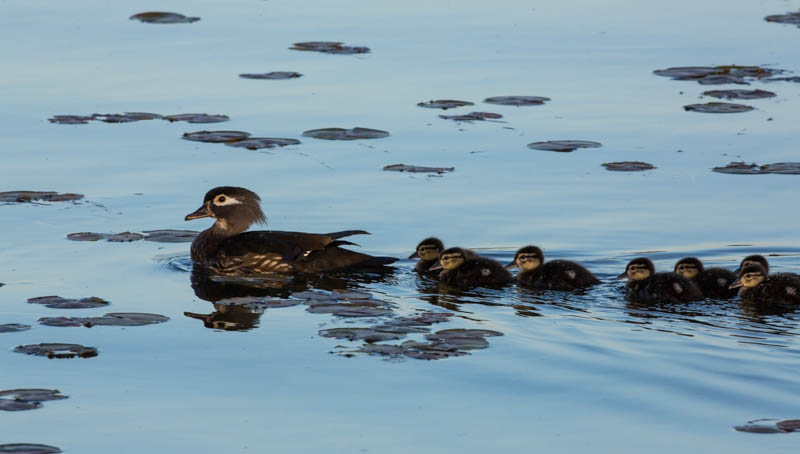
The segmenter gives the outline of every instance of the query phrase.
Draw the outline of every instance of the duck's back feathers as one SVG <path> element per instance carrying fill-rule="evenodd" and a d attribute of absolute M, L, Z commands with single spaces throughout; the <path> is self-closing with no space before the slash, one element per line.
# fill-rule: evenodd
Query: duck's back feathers
<path fill-rule="evenodd" d="M 517 276 L 518 281 L 521 286 L 530 288 L 569 291 L 587 287 L 601 283 L 591 272 L 581 265 L 571 261 L 565 260 L 552 260 L 544 264 L 533 270 L 524 270 L 519 272 Z"/>
<path fill-rule="evenodd" d="M 730 285 L 736 281 L 737 276 L 733 271 L 723 268 L 715 267 L 705 269 L 696 276 L 693 280 L 705 297 L 716 299 L 726 299 L 734 297 L 737 293 L 737 289 L 731 289 Z"/>
<path fill-rule="evenodd" d="M 513 278 L 509 272 L 499 263 L 491 259 L 478 256 L 471 252 L 465 253 L 466 259 L 460 267 L 452 270 L 446 270 L 441 273 L 439 278 L 440 282 L 453 287 L 463 287 L 501 286 L 511 282 Z"/>
<path fill-rule="evenodd" d="M 702 300 L 704 298 L 702 293 L 694 283 L 684 277 L 672 272 L 656 273 L 645 279 L 628 282 L 629 293 L 628 297 L 631 301 L 643 303 L 683 303 Z"/>

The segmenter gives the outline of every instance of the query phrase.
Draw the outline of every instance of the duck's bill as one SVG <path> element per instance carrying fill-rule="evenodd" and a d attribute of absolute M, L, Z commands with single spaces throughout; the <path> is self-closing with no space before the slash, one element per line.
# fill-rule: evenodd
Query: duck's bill
<path fill-rule="evenodd" d="M 620 274 L 621 275 L 616 276 L 616 279 L 622 279 L 627 278 L 627 271 Z"/>
<path fill-rule="evenodd" d="M 743 286 L 742 282 L 739 280 L 734 281 L 729 287 L 729 289 L 731 289 L 738 288 Z"/>
<path fill-rule="evenodd" d="M 211 217 L 211 214 L 206 205 L 204 205 L 198 209 L 190 214 L 186 215 L 185 220 L 186 221 L 207 217 Z"/>
<path fill-rule="evenodd" d="M 438 263 L 429 268 L 430 271 L 434 271 L 443 270 L 442 264 Z"/>
<path fill-rule="evenodd" d="M 416 251 L 408 257 L 408 259 L 412 259 L 419 258 L 419 256 L 417 252 Z"/>
<path fill-rule="evenodd" d="M 517 263 L 514 261 L 510 263 L 509 263 L 503 267 L 506 269 L 512 269 L 517 267 Z"/>

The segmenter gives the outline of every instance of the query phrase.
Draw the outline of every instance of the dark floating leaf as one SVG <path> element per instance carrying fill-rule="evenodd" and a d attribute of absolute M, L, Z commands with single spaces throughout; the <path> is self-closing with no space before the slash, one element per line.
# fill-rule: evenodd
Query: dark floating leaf
<path fill-rule="evenodd" d="M 576 140 L 558 140 L 554 141 L 549 141 L 529 143 L 527 146 L 528 148 L 541 150 L 561 152 L 571 152 L 578 148 L 595 148 L 603 146 L 599 142 Z"/>
<path fill-rule="evenodd" d="M 129 113 L 127 112 L 123 114 L 93 114 L 91 119 L 109 123 L 124 123 L 140 121 L 144 120 L 163 119 L 162 115 L 151 113 L 137 112 Z"/>
<path fill-rule="evenodd" d="M 736 431 L 750 433 L 764 434 L 787 433 L 787 432 L 774 425 L 750 424 L 744 424 L 746 425 L 735 426 L 734 428 Z"/>
<path fill-rule="evenodd" d="M 89 120 L 90 121 L 95 119 L 91 116 L 67 115 L 57 115 L 47 120 L 51 123 L 72 125 L 79 124 L 88 124 Z"/>
<path fill-rule="evenodd" d="M 469 350 L 487 348 L 489 344 L 485 338 L 492 336 L 503 336 L 499 331 L 476 329 L 449 329 L 439 331 L 433 334 L 426 335 L 427 342 L 421 342 L 410 340 L 398 345 L 384 345 L 368 343 L 359 348 L 356 352 L 394 357 L 403 356 L 418 359 L 432 360 L 467 355 Z M 428 314 L 418 321 L 425 325 L 442 321 L 447 318 L 432 314 Z M 386 331 L 384 326 L 371 328 L 377 331 Z M 395 333 L 402 333 L 402 330 L 396 330 Z M 406 318 L 407 322 L 413 318 Z M 411 321 L 412 324 L 417 322 Z"/>
<path fill-rule="evenodd" d="M 406 336 L 406 332 L 394 331 L 389 331 L 373 328 L 361 328 L 356 327 L 352 328 L 337 328 L 320 330 L 319 335 L 323 337 L 342 339 L 346 339 L 351 341 L 360 340 L 370 343 L 391 340 L 397 340 Z"/>
<path fill-rule="evenodd" d="M 314 301 L 307 303 L 309 306 L 307 311 L 311 313 L 324 314 L 331 314 L 343 317 L 375 317 L 388 315 L 392 313 L 391 309 L 387 307 L 386 303 L 375 300 L 355 300 L 348 302 L 340 302 L 333 300 L 327 302 L 320 302 Z"/>
<path fill-rule="evenodd" d="M 143 240 L 147 241 L 163 243 L 183 243 L 192 242 L 199 233 L 198 231 L 188 230 L 180 230 L 164 229 L 162 230 L 158 230 L 144 231 L 145 236 Z"/>
<path fill-rule="evenodd" d="M 112 242 L 131 242 L 140 240 L 144 238 L 144 236 L 138 233 L 127 232 L 123 232 L 115 234 L 109 234 L 90 232 L 81 232 L 77 233 L 72 233 L 67 235 L 67 239 L 74 241 L 91 241 L 106 240 Z"/>
<path fill-rule="evenodd" d="M 425 335 L 428 340 L 445 344 L 456 347 L 461 350 L 480 349 L 488 347 L 488 341 L 485 340 L 485 337 L 503 336 L 503 333 L 491 330 L 475 329 L 450 329 L 438 331 L 433 334 Z"/>
<path fill-rule="evenodd" d="M 748 84 L 749 80 L 766 78 L 783 72 L 783 70 L 753 66 L 723 65 L 724 66 L 702 67 L 676 67 L 653 71 L 655 75 L 670 77 L 674 80 L 695 80 L 704 85 L 725 84 L 731 83 L 740 84 Z"/>
<path fill-rule="evenodd" d="M 92 308 L 106 306 L 110 304 L 109 302 L 97 297 L 91 297 L 79 299 L 69 299 L 56 296 L 44 296 L 27 299 L 27 302 L 34 304 L 42 304 L 49 308 L 68 309 L 75 309 Z"/>
<path fill-rule="evenodd" d="M 800 174 L 800 162 L 791 162 L 764 164 L 760 166 L 754 163 L 749 164 L 741 162 L 732 162 L 725 166 L 721 167 L 714 167 L 712 170 L 719 173 L 740 174 Z"/>
<path fill-rule="evenodd" d="M 501 105 L 522 106 L 539 105 L 543 105 L 546 101 L 550 101 L 551 99 L 547 97 L 533 96 L 501 96 L 497 97 L 491 97 L 484 100 L 485 103 L 488 103 Z"/>
<path fill-rule="evenodd" d="M 352 129 L 334 128 L 329 128 L 309 130 L 302 133 L 303 136 L 319 139 L 330 140 L 346 140 L 369 139 L 375 139 L 388 137 L 390 133 L 385 131 L 358 127 Z"/>
<path fill-rule="evenodd" d="M 777 95 L 772 92 L 758 89 L 754 90 L 734 89 L 730 90 L 717 90 L 705 91 L 703 95 L 721 99 L 758 99 L 774 97 Z"/>
<path fill-rule="evenodd" d="M 98 325 L 105 326 L 141 326 L 162 323 L 168 321 L 169 317 L 157 314 L 141 313 L 108 313 L 101 317 L 43 317 L 38 320 L 39 323 L 50 326 L 67 327 L 74 327 L 81 326 L 90 327 Z"/>
<path fill-rule="evenodd" d="M 113 234 L 109 235 L 106 239 L 110 242 L 131 242 L 140 240 L 144 238 L 144 235 L 138 233 L 126 232 L 120 232 L 122 233 Z"/>
<path fill-rule="evenodd" d="M 441 109 L 445 110 L 458 107 L 475 105 L 474 103 L 466 101 L 452 100 L 431 100 L 427 102 L 421 102 L 417 104 L 418 107 L 431 108 Z"/>
<path fill-rule="evenodd" d="M 295 72 L 279 71 L 274 72 L 264 73 L 238 74 L 240 78 L 250 79 L 269 80 L 281 80 L 297 78 L 301 77 L 303 74 Z"/>
<path fill-rule="evenodd" d="M 461 115 L 439 115 L 439 117 L 443 119 L 447 119 L 457 121 L 480 121 L 503 118 L 501 114 L 486 112 L 470 112 L 472 113 Z"/>
<path fill-rule="evenodd" d="M 304 42 L 296 43 L 290 48 L 291 50 L 306 51 L 313 51 L 332 54 L 358 54 L 369 53 L 370 49 L 368 47 L 360 46 L 345 46 L 340 42 L 320 42 L 315 41 L 311 42 Z"/>
<path fill-rule="evenodd" d="M 766 21 L 770 22 L 786 24 L 796 25 L 800 28 L 800 11 L 796 12 L 788 12 L 784 14 L 776 15 L 771 15 L 764 18 Z"/>
<path fill-rule="evenodd" d="M 440 174 L 454 171 L 454 167 L 429 167 L 419 166 L 400 164 L 394 164 L 392 165 L 388 165 L 382 168 L 385 171 L 410 172 L 413 173 L 435 173 Z"/>
<path fill-rule="evenodd" d="M 800 431 L 800 419 L 795 419 L 791 420 L 785 420 L 777 422 L 776 425 L 779 428 L 787 432 Z"/>
<path fill-rule="evenodd" d="M 166 24 L 189 23 L 195 22 L 200 20 L 200 17 L 188 17 L 181 14 L 169 12 L 144 12 L 133 15 L 128 19 L 133 20 L 138 20 L 145 23 L 158 24 Z"/>
<path fill-rule="evenodd" d="M 266 297 L 248 296 L 246 297 L 242 297 L 226 298 L 218 301 L 214 304 L 225 306 L 241 306 L 253 311 L 259 311 L 263 313 L 263 311 L 269 308 L 280 308 L 296 306 L 302 303 L 302 301 L 289 299 L 273 299 Z"/>
<path fill-rule="evenodd" d="M 37 402 L 66 399 L 69 396 L 62 395 L 59 390 L 43 389 L 14 389 L 12 390 L 6 390 L 0 391 L 0 397 L 5 396 L 13 396 L 13 399 L 20 401 L 33 401 Z"/>
<path fill-rule="evenodd" d="M 0 444 L 0 453 L 7 454 L 55 454 L 62 453 L 62 450 L 56 447 L 42 444 L 18 443 L 11 444 Z"/>
<path fill-rule="evenodd" d="M 651 164 L 643 162 L 637 161 L 623 161 L 621 162 L 611 162 L 602 164 L 607 170 L 614 171 L 642 171 L 655 169 L 656 167 Z"/>
<path fill-rule="evenodd" d="M 30 355 L 41 356 L 45 356 L 51 359 L 57 358 L 60 359 L 69 359 L 77 357 L 82 358 L 89 358 L 97 356 L 99 351 L 94 347 L 88 347 L 77 344 L 57 343 L 42 343 L 38 344 L 22 345 L 16 347 L 13 351 Z"/>
<path fill-rule="evenodd" d="M 76 201 L 85 197 L 81 194 L 70 193 L 60 194 L 56 192 L 46 191 L 48 192 L 28 191 L 9 191 L 7 192 L 0 192 L 0 202 L 21 203 L 25 203 L 37 201 L 51 202 L 72 201 Z"/>
<path fill-rule="evenodd" d="M 210 143 L 222 143 L 246 139 L 250 137 L 250 133 L 239 131 L 195 131 L 197 132 L 184 133 L 182 138 L 186 140 Z"/>
<path fill-rule="evenodd" d="M 245 148 L 251 150 L 280 147 L 291 145 L 296 145 L 301 143 L 300 140 L 287 138 L 249 138 L 244 140 L 230 141 L 226 142 L 225 145 L 233 147 Z"/>
<path fill-rule="evenodd" d="M 778 82 L 782 81 L 785 82 L 789 82 L 800 83 L 800 76 L 794 76 L 790 77 L 774 77 L 761 80 L 764 82 Z"/>
<path fill-rule="evenodd" d="M 228 121 L 230 118 L 226 115 L 212 115 L 200 113 L 191 113 L 189 114 L 180 114 L 163 116 L 163 118 L 171 122 L 184 121 L 191 123 L 215 123 Z"/>
<path fill-rule="evenodd" d="M 23 331 L 27 330 L 31 328 L 31 326 L 22 324 L 0 324 L 0 333 L 10 333 Z"/>
<path fill-rule="evenodd" d="M 703 104 L 693 104 L 684 106 L 684 110 L 705 113 L 739 113 L 754 110 L 752 106 L 743 105 L 741 104 L 717 102 L 710 102 Z"/>
<path fill-rule="evenodd" d="M 35 409 L 43 407 L 40 402 L 30 402 L 5 399 L 0 398 L 0 411 L 22 411 Z"/>

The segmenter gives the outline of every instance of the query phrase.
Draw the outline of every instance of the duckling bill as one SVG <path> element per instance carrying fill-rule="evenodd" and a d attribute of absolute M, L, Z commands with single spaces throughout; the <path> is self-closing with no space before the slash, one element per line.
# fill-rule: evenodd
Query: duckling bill
<path fill-rule="evenodd" d="M 507 265 L 506 269 L 519 267 L 520 271 L 517 275 L 518 284 L 523 287 L 537 289 L 544 289 L 566 291 L 571 291 L 588 287 L 600 283 L 599 279 L 581 265 L 571 261 L 563 260 L 554 260 L 544 263 L 544 255 L 541 249 L 535 246 L 526 246 L 517 251 L 513 261 Z"/>
<path fill-rule="evenodd" d="M 646 303 L 682 303 L 703 300 L 703 295 L 696 285 L 684 277 L 673 272 L 666 272 L 656 273 L 654 265 L 648 258 L 641 257 L 630 261 L 627 265 L 625 271 L 617 277 L 620 279 L 627 278 L 626 288 L 628 292 L 628 299 L 633 302 Z"/>
<path fill-rule="evenodd" d="M 465 288 L 487 286 L 491 287 L 505 285 L 512 281 L 512 275 L 499 263 L 486 257 L 482 257 L 467 249 L 455 247 L 447 249 L 441 252 L 438 266 L 433 266 L 431 270 L 442 270 L 439 276 L 439 282 L 452 287 Z"/>
<path fill-rule="evenodd" d="M 376 257 L 341 248 L 341 245 L 356 245 L 340 238 L 369 233 L 362 230 L 351 230 L 322 234 L 286 231 L 246 231 L 252 224 L 266 224 L 267 220 L 260 207 L 260 197 L 249 189 L 226 186 L 214 188 L 206 193 L 202 206 L 185 217 L 186 221 L 208 217 L 215 218 L 214 224 L 196 237 L 191 246 L 191 255 L 195 264 L 220 274 L 235 275 L 282 273 L 318 273 L 353 268 L 381 267 L 398 260 L 392 257 Z"/>
<path fill-rule="evenodd" d="M 716 299 L 727 299 L 736 296 L 737 290 L 729 288 L 736 279 L 736 273 L 730 270 L 721 267 L 705 268 L 702 262 L 698 259 L 694 257 L 687 257 L 678 261 L 675 265 L 674 272 L 693 282 L 698 287 L 705 297 Z"/>

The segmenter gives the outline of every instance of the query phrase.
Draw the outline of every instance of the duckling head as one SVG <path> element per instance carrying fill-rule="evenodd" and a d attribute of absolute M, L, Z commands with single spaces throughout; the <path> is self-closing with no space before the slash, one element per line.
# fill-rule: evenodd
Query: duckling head
<path fill-rule="evenodd" d="M 510 269 L 518 266 L 522 271 L 527 271 L 534 270 L 540 266 L 544 261 L 544 256 L 542 251 L 539 247 L 533 246 L 526 246 L 519 249 L 516 253 L 513 261 L 504 267 Z"/>
<path fill-rule="evenodd" d="M 186 221 L 207 217 L 213 217 L 216 221 L 213 228 L 234 234 L 247 230 L 252 223 L 266 224 L 267 220 L 259 205 L 260 197 L 253 192 L 244 188 L 224 186 L 214 188 L 206 193 L 203 204 L 200 208 L 184 217 Z"/>
<path fill-rule="evenodd" d="M 642 280 L 648 278 L 654 274 L 655 270 L 654 264 L 647 258 L 642 257 L 631 260 L 627 265 L 625 272 L 616 277 L 619 279 L 627 278 L 632 281 Z"/>
<path fill-rule="evenodd" d="M 419 258 L 423 260 L 430 261 L 437 260 L 444 249 L 444 245 L 442 241 L 435 237 L 431 237 L 423 240 L 418 244 L 414 253 L 409 256 L 409 259 Z"/>
<path fill-rule="evenodd" d="M 439 264 L 441 268 L 446 271 L 456 269 L 463 265 L 467 258 L 467 253 L 461 248 L 454 247 L 444 250 L 439 257 Z"/>
<path fill-rule="evenodd" d="M 757 264 L 762 266 L 764 270 L 768 275 L 769 271 L 769 265 L 767 260 L 764 256 L 760 255 L 751 255 L 744 258 L 741 262 L 739 268 L 736 272 L 739 272 L 745 268 L 750 265 Z"/>
<path fill-rule="evenodd" d="M 694 257 L 687 257 L 682 259 L 677 262 L 674 268 L 674 272 L 688 279 L 693 279 L 700 273 L 704 270 L 704 266 L 700 260 Z"/>
<path fill-rule="evenodd" d="M 743 267 L 739 273 L 739 278 L 728 288 L 735 288 L 739 287 L 752 288 L 757 286 L 765 280 L 767 276 L 767 272 L 765 268 L 759 264 L 755 263 Z"/>

